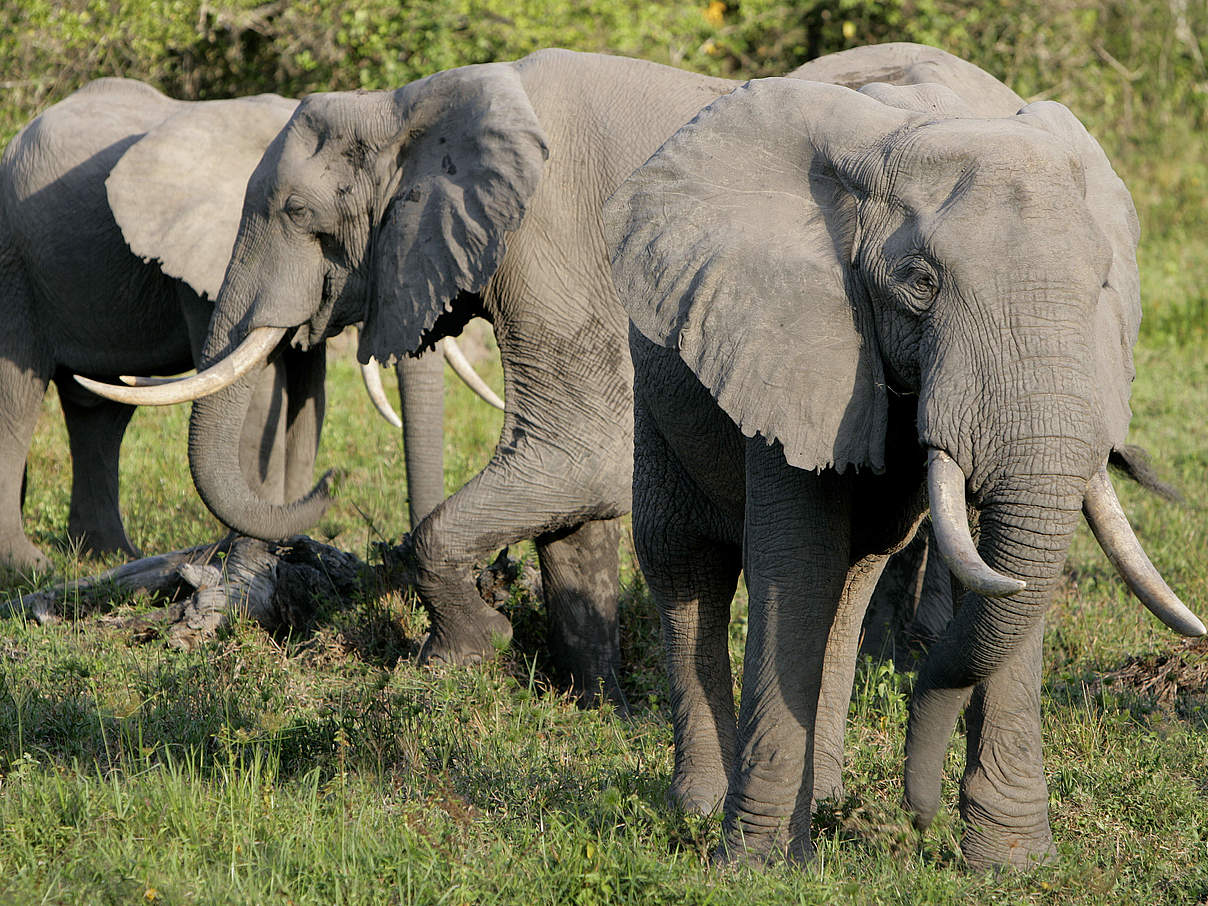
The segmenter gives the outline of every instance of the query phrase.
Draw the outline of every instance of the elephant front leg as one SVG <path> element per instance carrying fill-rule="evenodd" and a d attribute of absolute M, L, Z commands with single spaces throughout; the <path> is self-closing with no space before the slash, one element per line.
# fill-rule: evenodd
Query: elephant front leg
<path fill-rule="evenodd" d="M 571 618 L 564 609 L 584 611 L 576 620 L 616 612 L 616 533 L 588 524 L 618 517 L 629 509 L 632 466 L 631 415 L 615 400 L 631 398 L 630 385 L 613 374 L 617 389 L 593 370 L 600 359 L 593 350 L 569 346 L 561 337 L 556 344 L 542 325 L 509 323 L 504 331 L 495 320 L 507 382 L 507 409 L 499 443 L 485 468 L 420 522 L 411 536 L 419 595 L 431 619 L 431 631 L 420 657 L 422 662 L 471 663 L 493 655 L 499 642 L 511 638 L 511 626 L 504 616 L 482 603 L 472 568 L 506 545 L 532 538 L 554 558 L 542 568 L 553 574 L 551 609 L 557 622 L 569 629 Z M 577 350 L 582 362 L 541 359 L 549 348 Z M 591 570 L 591 576 L 576 578 L 577 588 L 569 586 L 570 562 Z"/>
<path fill-rule="evenodd" d="M 660 618 L 674 739 L 674 770 L 668 794 L 669 803 L 685 812 L 708 815 L 719 811 L 724 801 L 735 756 L 737 732 L 728 639 L 731 606 L 741 569 L 741 510 L 724 515 L 705 495 L 676 451 L 699 449 L 698 435 L 681 439 L 683 446 L 672 448 L 676 432 L 657 421 L 640 391 L 635 394 L 633 498 L 633 533 L 637 556 Z M 639 346 L 634 365 L 640 380 L 655 386 L 648 347 Z M 726 485 L 741 485 L 741 471 L 731 475 L 717 465 L 727 457 L 710 455 L 707 464 Z M 702 433 L 714 439 L 715 431 Z"/>
<path fill-rule="evenodd" d="M 786 856 L 795 861 L 808 861 L 815 851 L 810 836 L 814 774 L 814 738 L 827 638 L 847 581 L 850 545 L 850 496 L 846 491 L 847 479 L 827 471 L 817 475 L 787 467 L 778 445 L 769 446 L 758 437 L 748 443 L 744 561 L 750 600 L 743 686 L 738 725 L 739 750 L 726 803 L 720 860 L 766 861 Z"/>
<path fill-rule="evenodd" d="M 1050 861 L 1055 855 L 1048 815 L 1048 793 L 1043 768 L 1040 717 L 1040 691 L 1042 667 L 1043 620 L 1006 664 L 975 688 L 966 712 L 967 742 L 966 766 L 960 788 L 960 811 L 965 824 L 961 845 L 966 859 L 973 868 L 986 869 L 1005 864 L 1024 868 Z"/>
<path fill-rule="evenodd" d="M 619 682 L 620 662 L 618 565 L 619 519 L 591 521 L 571 529 L 540 536 L 536 540 L 549 626 L 549 642 L 554 663 L 584 704 L 595 705 L 602 696 L 628 714 L 628 705 Z"/>

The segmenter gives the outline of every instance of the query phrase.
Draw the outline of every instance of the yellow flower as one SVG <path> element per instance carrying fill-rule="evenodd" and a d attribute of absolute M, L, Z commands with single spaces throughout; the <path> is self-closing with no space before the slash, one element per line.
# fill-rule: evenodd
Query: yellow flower
<path fill-rule="evenodd" d="M 856 27 L 855 23 L 849 20 L 845 20 L 842 25 L 842 34 L 845 39 L 850 40 L 856 35 Z"/>
<path fill-rule="evenodd" d="M 715 27 L 720 27 L 724 21 L 724 15 L 727 9 L 726 3 L 721 0 L 712 0 L 702 14 L 709 24 Z"/>

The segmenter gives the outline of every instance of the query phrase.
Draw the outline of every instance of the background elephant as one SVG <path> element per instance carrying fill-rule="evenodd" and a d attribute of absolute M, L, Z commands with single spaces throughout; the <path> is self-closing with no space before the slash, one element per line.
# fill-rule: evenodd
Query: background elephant
<path fill-rule="evenodd" d="M 119 374 L 172 373 L 191 368 L 198 359 L 237 230 L 247 180 L 269 143 L 288 120 L 297 102 L 272 95 L 195 103 L 172 100 L 138 81 L 102 78 L 39 115 L 11 141 L 0 166 L 0 305 L 7 327 L 0 346 L 0 559 L 22 568 L 47 568 L 48 560 L 25 537 L 20 520 L 25 458 L 47 380 L 56 381 L 68 429 L 74 470 L 68 534 L 88 551 L 137 553 L 122 525 L 118 495 L 118 449 L 134 407 L 100 398 L 65 378 L 70 372 L 110 379 Z M 260 498 L 282 504 L 309 488 L 323 414 L 324 351 L 285 349 L 257 383 L 239 434 L 238 460 L 248 488 Z M 443 498 L 441 435 L 443 371 L 439 355 L 399 363 L 411 505 L 426 513 Z"/>
<path fill-rule="evenodd" d="M 443 72 L 394 91 L 311 95 L 269 148 L 250 183 L 240 230 L 205 349 L 206 362 L 218 360 L 261 327 L 288 330 L 296 344 L 315 347 L 346 324 L 362 321 L 360 358 L 400 359 L 459 331 L 469 317 L 481 313 L 493 323 L 504 367 L 506 410 L 499 446 L 484 470 L 429 515 L 410 535 L 407 559 L 432 625 L 421 659 L 468 662 L 493 653 L 495 637 L 510 637 L 509 621 L 480 601 L 470 568 L 505 544 L 533 537 L 540 559 L 555 661 L 589 699 L 601 686 L 619 702 L 617 617 L 618 517 L 629 509 L 631 465 L 631 378 L 624 312 L 615 299 L 597 213 L 605 195 L 682 123 L 734 84 L 640 61 L 545 50 L 514 63 L 481 65 Z M 264 537 L 288 536 L 314 521 L 326 502 L 323 489 L 283 507 L 267 504 L 245 487 L 234 454 L 235 432 L 251 390 L 244 381 L 193 404 L 189 457 L 200 494 L 217 516 L 238 530 Z"/>
<path fill-rule="evenodd" d="M 1043 614 L 1082 510 L 1133 589 L 1169 624 L 1190 635 L 1205 631 L 1148 565 L 1109 485 L 1103 464 L 1124 439 L 1140 305 L 1135 256 L 1138 227 L 1131 199 L 1097 144 L 1068 110 L 1055 102 L 1022 106 L 1005 91 L 952 93 L 940 85 L 868 85 L 861 94 L 832 85 L 769 78 L 716 101 L 673 137 L 611 197 L 603 212 L 619 296 L 630 313 L 635 392 L 634 534 L 642 567 L 661 610 L 677 753 L 671 796 L 687 807 L 708 812 L 724 801 L 723 858 L 807 857 L 816 765 L 841 764 L 842 729 L 860 620 L 887 557 L 907 542 L 929 504 L 943 557 L 970 592 L 923 664 L 912 701 L 907 742 L 906 801 L 923 827 L 936 813 L 944 752 L 966 701 L 967 763 L 961 786 L 962 848 L 971 865 L 1024 864 L 1053 854 L 1040 745 L 1039 703 Z M 742 568 L 751 600 L 741 708 L 735 722 L 726 639 L 730 601 Z M 979 510 L 980 543 L 975 547 L 965 518 L 965 492 Z"/>
<path fill-rule="evenodd" d="M 191 368 L 200 352 L 216 294 L 235 233 L 246 179 L 266 146 L 294 110 L 295 102 L 271 95 L 200 103 L 176 102 L 137 80 L 104 79 L 91 83 L 31 121 L 10 143 L 0 164 L 0 310 L 6 327 L 0 336 L 0 559 L 20 568 L 47 568 L 50 561 L 25 537 L 20 520 L 26 455 L 48 380 L 56 381 L 69 435 L 73 475 L 68 534 L 87 550 L 136 552 L 122 525 L 118 494 L 118 450 L 133 407 L 99 398 L 65 378 L 72 372 L 110 378 L 123 373 L 174 373 Z M 259 383 L 237 454 L 249 486 L 267 499 L 286 500 L 310 484 L 321 417 L 322 372 L 309 363 L 322 353 L 290 351 L 279 358 Z M 141 239 L 134 253 L 122 234 Z"/>

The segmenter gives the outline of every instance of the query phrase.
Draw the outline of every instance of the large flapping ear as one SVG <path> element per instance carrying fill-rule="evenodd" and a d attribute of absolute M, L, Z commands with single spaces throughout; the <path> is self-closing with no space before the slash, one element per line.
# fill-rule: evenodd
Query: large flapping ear
<path fill-rule="evenodd" d="M 1073 114 L 1064 105 L 1050 101 L 1028 104 L 1019 113 L 1069 145 L 1082 165 L 1086 204 L 1099 230 L 1106 236 L 1112 256 L 1108 279 L 1102 288 L 1095 316 L 1095 345 L 1097 372 L 1108 435 L 1115 449 L 1124 443 L 1130 417 L 1129 396 L 1135 374 L 1132 351 L 1137 339 L 1141 315 L 1140 289 L 1136 255 L 1140 233 L 1139 220 L 1129 192 L 1112 167 L 1102 148 Z"/>
<path fill-rule="evenodd" d="M 372 288 L 358 355 L 364 361 L 370 355 L 385 363 L 418 349 L 438 318 L 462 292 L 479 293 L 500 265 L 505 249 L 505 235 L 519 227 L 549 155 L 546 137 L 515 69 L 508 63 L 474 65 L 440 73 L 400 89 L 396 96 L 401 127 L 396 189 L 377 231 L 372 248 Z"/>
<path fill-rule="evenodd" d="M 164 273 L 185 281 L 198 293 L 216 298 L 237 234 L 247 182 L 269 143 L 286 124 L 298 102 L 273 95 L 261 95 L 245 98 L 191 103 L 158 125 L 130 147 L 114 167 L 105 183 L 109 204 L 131 250 L 146 260 L 158 260 Z"/>
<path fill-rule="evenodd" d="M 857 193 L 851 175 L 867 168 L 870 149 L 910 117 L 846 88 L 786 79 L 752 81 L 707 107 L 626 180 L 605 205 L 604 220 L 619 297 L 639 331 L 655 343 L 675 349 L 745 434 L 780 441 L 789 464 L 806 469 L 884 466 L 886 390 L 868 302 L 850 267 L 858 234 Z"/>

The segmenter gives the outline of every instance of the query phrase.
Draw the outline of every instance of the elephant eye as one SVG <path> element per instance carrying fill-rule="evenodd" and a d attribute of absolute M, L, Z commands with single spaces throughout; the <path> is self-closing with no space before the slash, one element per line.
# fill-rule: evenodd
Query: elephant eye
<path fill-rule="evenodd" d="M 920 257 L 910 257 L 901 263 L 896 270 L 895 275 L 906 296 L 906 303 L 912 310 L 922 311 L 929 307 L 939 293 L 939 277 L 931 263 Z"/>
<path fill-rule="evenodd" d="M 309 225 L 312 213 L 310 208 L 298 195 L 291 195 L 285 202 L 284 209 L 286 214 L 294 224 L 300 227 L 305 227 Z"/>

